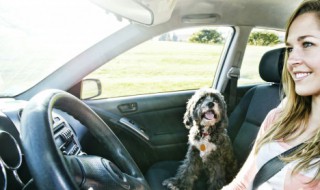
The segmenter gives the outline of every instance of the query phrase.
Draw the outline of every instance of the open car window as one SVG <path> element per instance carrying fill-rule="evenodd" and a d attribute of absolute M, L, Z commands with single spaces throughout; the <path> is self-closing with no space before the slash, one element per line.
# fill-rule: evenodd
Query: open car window
<path fill-rule="evenodd" d="M 182 29 L 168 32 L 153 38 L 117 57 L 86 77 L 100 80 L 102 84 L 102 94 L 95 98 L 107 98 L 133 95 L 186 90 L 197 89 L 201 87 L 208 87 L 212 86 L 213 81 L 216 70 L 223 52 L 224 48 L 228 46 L 226 43 L 233 34 L 233 29 L 230 27 L 198 27 L 194 28 Z M 82 92 L 90 94 L 89 89 L 83 89 Z"/>
<path fill-rule="evenodd" d="M 248 42 L 243 59 L 241 68 L 240 77 L 238 83 L 239 86 L 248 85 L 252 85 L 261 83 L 266 82 L 261 79 L 259 73 L 259 64 L 262 56 L 266 52 L 277 48 L 284 47 L 284 38 L 285 32 L 283 31 L 267 29 L 261 29 L 257 28 L 252 30 L 249 37 Z"/>

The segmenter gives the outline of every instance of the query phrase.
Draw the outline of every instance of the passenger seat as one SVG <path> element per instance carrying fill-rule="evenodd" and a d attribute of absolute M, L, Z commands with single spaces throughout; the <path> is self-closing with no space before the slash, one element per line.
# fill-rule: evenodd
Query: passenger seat
<path fill-rule="evenodd" d="M 250 89 L 243 97 L 239 103 L 232 112 L 229 118 L 229 122 L 228 133 L 231 139 L 236 157 L 240 166 L 243 164 L 251 149 L 259 128 L 269 111 L 279 105 L 281 93 L 281 74 L 284 62 L 285 48 L 279 48 L 266 52 L 261 59 L 259 66 L 260 77 L 268 83 L 266 84 L 258 85 Z"/>
<path fill-rule="evenodd" d="M 240 168 L 251 150 L 253 144 L 260 126 L 269 111 L 279 105 L 280 101 L 280 82 L 284 59 L 285 48 L 280 48 L 266 52 L 261 59 L 259 66 L 259 71 L 261 78 L 269 83 L 258 85 L 250 89 L 242 98 L 229 117 L 229 122 L 228 133 L 233 143 L 234 152 L 239 164 L 239 168 Z M 178 161 L 164 161 L 155 164 L 150 168 L 146 174 L 146 178 L 152 190 L 158 190 L 165 189 L 161 184 L 163 180 L 175 175 L 177 168 L 181 163 Z"/>

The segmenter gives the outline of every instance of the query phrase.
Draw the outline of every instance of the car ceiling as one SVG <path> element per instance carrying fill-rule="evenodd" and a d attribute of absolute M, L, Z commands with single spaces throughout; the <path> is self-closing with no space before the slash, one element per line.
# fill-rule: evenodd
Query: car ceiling
<path fill-rule="evenodd" d="M 219 15 L 215 22 L 210 24 L 226 25 L 247 26 L 259 26 L 271 28 L 284 28 L 286 22 L 290 15 L 299 4 L 303 0 L 178 0 L 174 11 L 173 15 L 181 18 L 185 17 L 189 15 L 202 15 L 206 14 L 210 15 Z"/>

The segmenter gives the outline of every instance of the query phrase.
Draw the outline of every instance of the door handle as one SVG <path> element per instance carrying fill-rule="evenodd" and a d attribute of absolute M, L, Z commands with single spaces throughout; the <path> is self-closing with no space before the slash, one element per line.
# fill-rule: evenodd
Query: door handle
<path fill-rule="evenodd" d="M 119 111 L 123 113 L 134 112 L 138 110 L 138 106 L 137 103 L 133 102 L 134 103 L 128 103 L 119 105 L 118 107 Z"/>

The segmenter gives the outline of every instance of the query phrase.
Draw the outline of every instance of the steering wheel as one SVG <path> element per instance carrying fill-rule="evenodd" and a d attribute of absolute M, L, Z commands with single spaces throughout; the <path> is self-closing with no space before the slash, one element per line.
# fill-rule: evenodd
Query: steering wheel
<path fill-rule="evenodd" d="M 43 91 L 33 97 L 26 106 L 23 111 L 21 118 L 21 137 L 25 158 L 32 176 L 38 189 L 50 189 L 54 190 L 59 189 L 129 189 L 150 189 L 143 175 L 132 158 L 123 145 L 109 127 L 103 121 L 99 116 L 80 100 L 67 92 L 52 89 Z M 104 158 L 98 156 L 88 155 L 68 156 L 62 154 L 60 150 L 56 147 L 53 134 L 53 126 L 52 111 L 55 108 L 65 111 L 80 121 L 98 141 L 102 143 L 106 151 L 113 159 L 115 164 Z"/>

